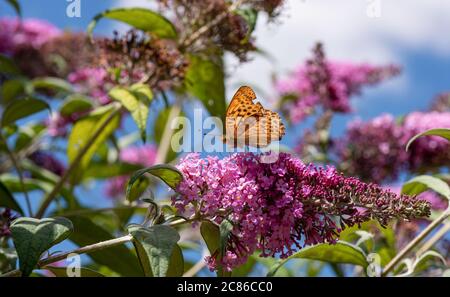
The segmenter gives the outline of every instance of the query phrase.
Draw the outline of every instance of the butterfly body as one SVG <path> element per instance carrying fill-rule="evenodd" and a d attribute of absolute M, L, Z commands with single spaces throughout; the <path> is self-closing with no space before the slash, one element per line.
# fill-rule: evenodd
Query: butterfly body
<path fill-rule="evenodd" d="M 277 113 L 264 108 L 259 102 L 255 103 L 256 95 L 250 87 L 246 86 L 241 86 L 233 97 L 227 109 L 226 113 L 225 134 L 223 139 L 225 143 L 234 147 L 251 146 L 259 148 L 266 147 L 273 141 L 279 141 L 285 135 L 285 128 L 280 117 Z"/>

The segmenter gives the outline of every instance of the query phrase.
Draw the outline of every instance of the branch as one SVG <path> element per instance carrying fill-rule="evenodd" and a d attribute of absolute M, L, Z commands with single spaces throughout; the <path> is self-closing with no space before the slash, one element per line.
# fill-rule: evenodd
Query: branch
<path fill-rule="evenodd" d="M 64 185 L 64 184 L 79 164 L 84 155 L 89 149 L 93 144 L 98 137 L 113 118 L 118 114 L 122 107 L 117 107 L 108 117 L 101 126 L 98 127 L 98 128 L 86 144 L 78 153 L 75 159 L 71 163 L 69 167 L 50 193 L 46 196 L 36 215 L 37 218 L 42 218 L 46 210 L 50 204 L 55 198 Z"/>
<path fill-rule="evenodd" d="M 170 148 L 171 138 L 173 134 L 173 129 L 172 131 L 171 125 L 172 121 L 179 115 L 181 111 L 181 107 L 177 102 L 172 108 L 170 111 L 159 145 L 155 160 L 155 164 L 160 164 L 165 162 Z"/>
<path fill-rule="evenodd" d="M 386 276 L 403 258 L 423 240 L 427 236 L 438 226 L 449 217 L 450 213 L 450 207 L 431 223 L 416 237 L 405 247 L 386 265 L 381 275 L 382 276 Z"/>
<path fill-rule="evenodd" d="M 421 248 L 416 252 L 416 258 L 420 257 L 423 254 L 430 249 L 444 236 L 450 231 L 450 222 L 446 222 L 443 227 L 436 232 L 429 240 L 425 242 Z"/>
<path fill-rule="evenodd" d="M 129 242 L 133 240 L 133 237 L 130 235 L 126 235 L 121 237 L 97 243 L 82 247 L 71 251 L 56 255 L 48 257 L 39 261 L 36 268 L 44 268 L 46 265 L 66 259 L 69 255 L 74 253 L 79 255 L 93 252 L 102 250 L 111 247 Z M 20 270 L 14 270 L 1 275 L 0 277 L 16 277 L 21 276 Z M 181 219 L 168 224 L 170 226 L 177 226 L 185 223 L 192 222 L 192 220 L 187 220 Z"/>
<path fill-rule="evenodd" d="M 1 140 L 5 145 L 6 151 L 19 177 L 19 179 L 20 185 L 24 194 L 28 211 L 29 215 L 33 216 L 31 204 L 30 199 L 26 190 L 23 176 L 22 171 L 14 154 L 9 148 L 8 144 L 2 133 L 0 133 Z"/>
<path fill-rule="evenodd" d="M 182 43 L 181 47 L 186 48 L 196 41 L 201 36 L 206 33 L 212 28 L 216 26 L 222 21 L 225 19 L 228 14 L 229 13 L 234 11 L 245 1 L 243 0 L 238 0 L 230 6 L 228 10 L 223 12 L 211 21 L 201 27 L 190 36 L 185 39 Z"/>

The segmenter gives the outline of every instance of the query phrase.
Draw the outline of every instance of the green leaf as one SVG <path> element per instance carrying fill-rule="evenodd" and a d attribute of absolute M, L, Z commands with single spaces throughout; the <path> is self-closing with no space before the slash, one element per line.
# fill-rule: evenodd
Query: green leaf
<path fill-rule="evenodd" d="M 46 193 L 50 192 L 55 184 L 49 182 L 30 178 L 24 178 L 24 185 L 25 191 L 41 190 Z M 0 176 L 0 180 L 10 191 L 14 193 L 23 192 L 22 186 L 20 180 L 16 175 L 8 174 L 4 174 Z"/>
<path fill-rule="evenodd" d="M 6 186 L 5 186 L 3 182 L 0 181 L 0 207 L 3 207 L 11 209 L 23 215 L 23 211 L 20 206 L 15 200 L 13 196 Z"/>
<path fill-rule="evenodd" d="M 169 20 L 157 13 L 151 10 L 143 8 L 119 8 L 115 9 L 107 10 L 95 16 L 88 27 L 88 33 L 91 37 L 93 31 L 96 26 L 98 21 L 103 18 L 106 18 L 123 22 L 130 25 L 135 28 L 143 31 L 151 33 L 161 38 L 175 38 L 177 35 L 175 27 Z"/>
<path fill-rule="evenodd" d="M 235 12 L 239 15 L 245 20 L 248 26 L 248 30 L 247 32 L 246 39 L 243 41 L 247 42 L 250 37 L 256 26 L 258 14 L 258 11 L 254 9 L 239 9 Z"/>
<path fill-rule="evenodd" d="M 63 116 L 69 116 L 75 113 L 85 112 L 91 109 L 92 109 L 93 105 L 91 101 L 86 97 L 78 94 L 74 94 L 67 97 L 65 101 L 61 104 L 59 111 L 59 113 Z"/>
<path fill-rule="evenodd" d="M 67 267 L 46 266 L 41 269 L 44 269 L 50 271 L 51 273 L 57 277 L 68 277 L 67 272 Z M 96 271 L 87 268 L 81 267 L 80 270 L 80 277 L 104 277 L 103 275 Z"/>
<path fill-rule="evenodd" d="M 411 138 L 407 144 L 406 146 L 406 150 L 407 152 L 410 146 L 414 141 L 420 137 L 425 136 L 439 136 L 448 140 L 450 140 L 450 129 L 444 128 L 435 128 L 437 129 L 432 129 L 418 134 Z"/>
<path fill-rule="evenodd" d="M 141 132 L 141 137 L 144 143 L 145 142 L 146 136 L 146 129 L 149 111 L 149 104 L 153 97 L 151 90 L 146 85 L 140 84 L 135 84 L 128 89 L 120 86 L 115 87 L 109 92 L 109 96 L 113 99 L 121 102 L 124 107 L 130 112 L 133 119 Z"/>
<path fill-rule="evenodd" d="M 132 174 L 134 172 L 142 168 L 142 166 L 133 164 L 119 162 L 111 163 L 107 163 L 91 162 L 84 172 L 83 175 L 83 179 L 107 179 L 113 177 Z"/>
<path fill-rule="evenodd" d="M 146 173 L 150 173 L 150 174 L 159 178 L 163 181 L 170 187 L 175 190 L 178 184 L 182 181 L 183 177 L 182 173 L 175 167 L 170 165 L 161 164 L 142 169 L 135 172 L 131 177 L 127 185 L 126 195 L 128 197 L 132 187 L 135 182 Z"/>
<path fill-rule="evenodd" d="M 231 233 L 233 229 L 233 225 L 232 224 L 229 220 L 225 219 L 224 219 L 219 226 L 220 238 L 219 246 L 220 254 L 223 255 L 225 254 L 226 249 L 228 242 L 230 238 Z"/>
<path fill-rule="evenodd" d="M 128 227 L 129 233 L 133 236 L 134 242 L 133 240 L 142 267 L 146 276 L 150 276 L 165 277 L 169 269 L 169 263 L 177 242 L 179 241 L 180 237 L 177 231 L 171 227 L 164 225 L 157 225 L 147 228 L 140 225 L 131 225 Z"/>
<path fill-rule="evenodd" d="M 38 77 L 40 78 L 33 79 L 31 82 L 32 86 L 36 89 L 46 89 L 55 91 L 59 92 L 70 93 L 74 92 L 74 90 L 71 84 L 64 80 L 59 78 L 53 77 Z"/>
<path fill-rule="evenodd" d="M 6 104 L 11 102 L 12 100 L 25 93 L 25 84 L 23 80 L 19 79 L 12 79 L 5 81 L 2 86 L 1 91 L 2 104 Z"/>
<path fill-rule="evenodd" d="M 213 223 L 208 221 L 203 221 L 200 227 L 200 232 L 204 240 L 211 255 L 215 255 L 217 260 L 223 257 L 224 246 L 227 244 L 224 241 L 229 229 L 230 228 L 228 223 L 225 223 L 222 227 L 218 226 Z M 217 268 L 217 275 L 223 277 L 227 276 L 231 276 L 231 272 L 225 271 L 221 265 L 219 264 Z"/>
<path fill-rule="evenodd" d="M 20 71 L 16 65 L 11 59 L 6 56 L 2 54 L 0 54 L 0 73 L 8 75 L 20 75 Z"/>
<path fill-rule="evenodd" d="M 358 265 L 365 268 L 369 265 L 364 252 L 358 247 L 346 242 L 338 242 L 335 244 L 324 243 L 304 248 L 287 258 L 280 261 L 271 268 L 267 275 L 268 276 L 274 276 L 278 269 L 291 259 L 301 259 L 299 258 L 317 260 L 332 263 L 342 263 Z"/>
<path fill-rule="evenodd" d="M 19 266 L 23 276 L 28 276 L 36 266 L 42 254 L 54 245 L 69 237 L 73 230 L 73 226 L 70 220 L 63 218 L 54 218 L 38 219 L 23 217 L 17 219 L 12 223 L 10 228 L 19 259 Z"/>
<path fill-rule="evenodd" d="M 42 123 L 29 123 L 25 125 L 21 125 L 18 130 L 17 137 L 15 142 L 14 149 L 17 152 L 29 146 L 37 137 L 41 135 L 41 133 L 45 130 L 46 126 Z"/>
<path fill-rule="evenodd" d="M 0 273 L 5 273 L 9 271 L 14 270 L 16 267 L 17 257 L 17 253 L 15 249 L 13 248 L 4 248 L 0 247 Z"/>
<path fill-rule="evenodd" d="M 190 64 L 186 74 L 185 85 L 188 92 L 200 100 L 211 115 L 219 117 L 223 119 L 226 111 L 226 106 L 223 65 L 218 65 L 211 61 L 203 59 L 197 56 L 191 55 L 189 58 Z"/>
<path fill-rule="evenodd" d="M 6 0 L 6 2 L 10 4 L 14 9 L 18 16 L 21 16 L 21 8 L 19 2 L 16 0 Z"/>
<path fill-rule="evenodd" d="M 255 267 L 255 266 L 257 263 L 257 261 L 254 255 L 252 255 L 247 259 L 246 263 L 243 264 L 235 268 L 233 268 L 232 275 L 232 277 L 243 277 L 248 276 L 249 273 L 252 272 Z"/>
<path fill-rule="evenodd" d="M 429 189 L 430 189 L 440 194 L 450 200 L 450 188 L 448 184 L 440 179 L 432 176 L 424 175 L 420 175 L 422 176 L 417 176 L 403 184 L 402 190 L 402 194 L 412 195 L 416 195 L 421 193 Z"/>
<path fill-rule="evenodd" d="M 143 276 L 138 264 L 138 260 L 132 252 L 124 245 L 117 245 L 105 249 L 94 252 L 88 254 L 91 259 L 98 264 L 107 266 L 112 270 L 124 276 Z M 72 242 L 81 247 L 103 241 L 110 240 L 116 238 L 110 232 L 90 218 L 82 216 L 70 216 L 75 228 L 76 232 L 73 233 L 70 239 Z"/>
<path fill-rule="evenodd" d="M 184 266 L 184 259 L 182 251 L 180 247 L 179 247 L 177 243 L 174 248 L 171 256 L 170 259 L 169 267 L 167 271 L 167 277 L 179 277 L 183 275 L 185 267 Z"/>
<path fill-rule="evenodd" d="M 68 142 L 67 153 L 69 163 L 72 163 L 81 149 L 86 145 L 100 127 L 107 121 L 111 114 L 116 111 L 107 106 L 104 106 L 96 109 L 87 116 L 77 121 L 72 129 Z M 118 127 L 120 123 L 120 114 L 115 115 L 101 132 L 84 155 L 71 178 L 73 183 L 80 179 L 84 170 L 86 169 L 95 153 L 99 148 L 114 132 Z"/>
<path fill-rule="evenodd" d="M 413 265 L 413 271 L 414 273 L 418 273 L 427 269 L 430 264 L 430 259 L 435 259 L 439 260 L 444 267 L 448 264 L 446 260 L 442 255 L 435 251 L 431 250 L 430 250 L 420 255 L 420 257 L 416 259 Z"/>
<path fill-rule="evenodd" d="M 8 125 L 12 124 L 16 121 L 34 114 L 46 109 L 50 110 L 50 106 L 44 101 L 39 99 L 31 98 L 32 97 L 24 99 L 16 100 L 7 105 L 2 115 L 1 125 L 4 127 Z"/>

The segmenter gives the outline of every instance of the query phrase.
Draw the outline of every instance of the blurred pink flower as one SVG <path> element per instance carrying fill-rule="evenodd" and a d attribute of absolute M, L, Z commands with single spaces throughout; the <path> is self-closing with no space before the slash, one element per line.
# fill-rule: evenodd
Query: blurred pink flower
<path fill-rule="evenodd" d="M 19 18 L 2 18 L 0 21 L 0 53 L 7 54 L 14 54 L 20 47 L 31 47 L 36 49 L 52 38 L 59 36 L 61 32 L 58 28 L 43 20 L 33 19 L 20 20 Z"/>
<path fill-rule="evenodd" d="M 119 157 L 119 161 L 131 164 L 140 165 L 144 167 L 148 167 L 153 165 L 155 161 L 157 151 L 156 146 L 149 144 L 142 146 L 131 146 L 124 149 L 120 151 Z M 129 176 L 118 176 L 107 180 L 104 191 L 106 196 L 110 198 L 117 198 L 122 197 L 125 193 L 125 188 L 129 178 Z"/>
<path fill-rule="evenodd" d="M 287 79 L 277 81 L 275 87 L 279 95 L 283 101 L 281 108 L 288 112 L 290 120 L 294 123 L 300 122 L 315 111 L 319 107 L 336 112 L 345 113 L 351 112 L 350 98 L 355 95 L 359 95 L 364 86 L 374 85 L 394 76 L 400 72 L 399 67 L 393 65 L 383 66 L 375 66 L 368 64 L 358 64 L 330 61 L 326 59 L 321 45 L 319 43 L 314 50 L 314 56 L 304 64 L 299 66 Z"/>
<path fill-rule="evenodd" d="M 438 169 L 443 166 L 450 165 L 450 145 L 448 141 L 440 137 L 434 136 L 425 136 L 414 141 L 407 153 L 405 149 L 408 142 L 415 135 L 433 128 L 450 128 L 450 112 L 414 112 L 405 116 L 402 121 L 397 121 L 392 115 L 384 114 L 366 122 L 357 120 L 350 123 L 344 136 L 334 141 L 334 151 L 336 152 L 341 169 L 350 175 L 359 177 L 366 181 L 370 180 L 378 183 L 395 180 L 402 171 L 417 172 L 424 172 Z"/>
<path fill-rule="evenodd" d="M 107 93 L 108 75 L 106 70 L 102 68 L 81 68 L 69 74 L 68 81 L 73 84 L 76 91 L 83 94 L 87 95 L 99 101 L 97 102 L 102 105 L 110 103 L 111 101 Z"/>

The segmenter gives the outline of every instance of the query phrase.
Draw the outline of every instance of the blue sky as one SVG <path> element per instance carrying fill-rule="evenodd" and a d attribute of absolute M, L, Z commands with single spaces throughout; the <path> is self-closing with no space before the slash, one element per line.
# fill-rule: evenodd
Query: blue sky
<path fill-rule="evenodd" d="M 255 57 L 249 64 L 239 65 L 233 57 L 227 56 L 229 78 L 227 82 L 227 95 L 230 99 L 233 92 L 241 84 L 246 83 L 258 88 L 258 96 L 264 103 L 274 94 L 270 80 L 273 73 L 283 76 L 309 56 L 310 50 L 316 41 L 323 41 L 328 57 L 346 61 L 382 63 L 399 63 L 405 70 L 400 77 L 378 87 L 366 89 L 361 97 L 353 100 L 355 113 L 334 118 L 332 133 L 340 134 L 345 128 L 347 122 L 356 116 L 367 120 L 384 112 L 400 115 L 412 111 L 426 109 L 431 98 L 436 94 L 443 91 L 450 91 L 450 37 L 447 30 L 450 26 L 450 1 L 440 0 L 398 0 L 394 1 L 382 0 L 356 1 L 317 0 L 311 1 L 290 0 L 278 23 L 267 25 L 264 18 L 259 19 L 256 33 L 258 45 L 273 57 L 274 62 L 262 57 Z M 62 28 L 76 31 L 85 30 L 92 17 L 107 8 L 125 6 L 136 6 L 143 3 L 148 5 L 153 1 L 135 0 L 111 0 L 95 1 L 81 0 L 81 18 L 70 18 L 66 16 L 67 0 L 49 0 L 29 1 L 21 0 L 24 18 L 30 17 L 44 19 Z M 122 28 L 113 22 L 102 20 L 94 32 L 101 34 L 110 34 L 114 28 Z M 367 17 L 366 10 L 371 1 L 381 1 L 381 16 L 377 18 Z M 285 143 L 292 145 L 301 133 L 303 125 L 289 129 Z M 14 15 L 13 10 L 0 0 L 0 16 Z M 80 190 L 80 194 L 93 195 L 92 191 Z M 132 130 L 135 126 L 130 122 L 126 126 Z M 100 191 L 94 191 L 96 196 L 101 196 Z"/>

